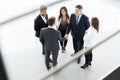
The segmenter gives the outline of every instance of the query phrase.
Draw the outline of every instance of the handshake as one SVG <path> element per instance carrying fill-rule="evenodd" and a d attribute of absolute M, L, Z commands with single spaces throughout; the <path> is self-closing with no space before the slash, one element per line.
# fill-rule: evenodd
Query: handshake
<path fill-rule="evenodd" d="M 68 39 L 68 34 L 65 34 L 64 38 L 67 39 Z"/>

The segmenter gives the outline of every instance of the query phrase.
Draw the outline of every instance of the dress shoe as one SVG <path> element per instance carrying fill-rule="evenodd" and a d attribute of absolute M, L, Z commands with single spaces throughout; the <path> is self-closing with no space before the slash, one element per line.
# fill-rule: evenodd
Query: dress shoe
<path fill-rule="evenodd" d="M 43 55 L 45 55 L 45 52 L 42 52 Z"/>
<path fill-rule="evenodd" d="M 66 48 L 64 47 L 63 46 L 62 53 L 65 53 L 66 52 Z"/>
<path fill-rule="evenodd" d="M 78 59 L 77 62 L 79 65 L 81 61 L 81 59 Z"/>
<path fill-rule="evenodd" d="M 53 63 L 52 62 L 54 61 L 50 59 L 49 58 L 49 62 Z"/>
<path fill-rule="evenodd" d="M 61 50 L 63 54 L 64 52 L 64 47 L 61 47 Z"/>
<path fill-rule="evenodd" d="M 71 56 L 74 56 L 76 54 L 71 54 Z"/>
<path fill-rule="evenodd" d="M 92 65 L 90 64 L 92 63 L 86 63 L 88 64 L 84 64 L 84 65 L 80 67 L 84 69 Z"/>

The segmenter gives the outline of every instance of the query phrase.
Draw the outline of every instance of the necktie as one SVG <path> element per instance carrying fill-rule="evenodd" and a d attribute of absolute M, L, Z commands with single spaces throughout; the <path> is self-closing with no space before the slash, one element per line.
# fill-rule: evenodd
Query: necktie
<path fill-rule="evenodd" d="M 76 25 L 78 25 L 79 20 L 79 16 L 76 16 Z"/>

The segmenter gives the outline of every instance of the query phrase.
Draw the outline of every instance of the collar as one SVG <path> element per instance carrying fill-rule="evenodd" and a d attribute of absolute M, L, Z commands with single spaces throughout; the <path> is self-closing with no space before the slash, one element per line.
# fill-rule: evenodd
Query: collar
<path fill-rule="evenodd" d="M 56 26 L 54 25 L 55 26 L 50 27 L 52 26 L 49 26 L 47 27 L 55 30 L 57 30 Z"/>
<path fill-rule="evenodd" d="M 76 14 L 74 15 L 81 17 L 83 14 L 78 15 Z"/>
<path fill-rule="evenodd" d="M 42 14 L 39 15 L 42 17 L 46 17 L 47 16 L 43 16 Z"/>

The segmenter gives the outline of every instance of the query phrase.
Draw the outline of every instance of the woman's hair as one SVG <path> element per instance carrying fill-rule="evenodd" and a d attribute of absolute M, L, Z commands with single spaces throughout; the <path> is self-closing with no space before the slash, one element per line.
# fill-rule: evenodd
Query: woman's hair
<path fill-rule="evenodd" d="M 98 33 L 99 31 L 99 19 L 97 17 L 93 17 L 91 20 L 91 24 L 97 31 Z"/>
<path fill-rule="evenodd" d="M 67 9 L 65 6 L 61 7 L 60 10 L 59 19 L 58 17 L 59 21 L 61 17 L 62 19 L 63 16 L 61 12 L 63 9 L 66 11 L 66 18 L 69 19 L 69 17 Z"/>

